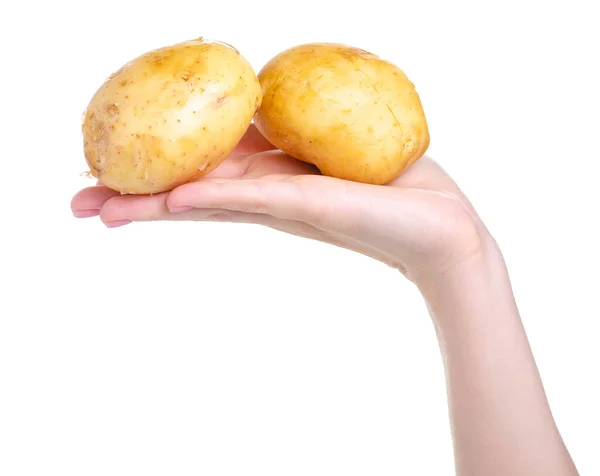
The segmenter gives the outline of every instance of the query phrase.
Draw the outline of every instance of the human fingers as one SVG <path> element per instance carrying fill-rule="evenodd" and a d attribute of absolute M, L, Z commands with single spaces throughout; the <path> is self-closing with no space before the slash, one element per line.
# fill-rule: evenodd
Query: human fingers
<path fill-rule="evenodd" d="M 301 221 L 280 219 L 266 214 L 235 211 L 215 208 L 203 209 L 196 208 L 183 213 L 171 213 L 166 206 L 166 194 L 151 196 L 118 196 L 111 199 L 104 205 L 101 215 L 102 221 L 110 228 L 122 226 L 133 222 L 152 221 L 187 221 L 220 222 L 255 224 L 264 226 L 296 236 L 326 243 L 360 253 L 390 264 L 392 260 L 379 250 L 364 243 L 360 243 L 351 238 L 324 231 Z"/>
<path fill-rule="evenodd" d="M 81 190 L 75 194 L 71 201 L 71 209 L 74 216 L 78 218 L 83 218 L 97 216 L 105 203 L 112 198 L 119 195 L 120 193 L 101 185 L 95 185 L 97 186 L 88 187 Z"/>
<path fill-rule="evenodd" d="M 111 228 L 121 226 L 136 221 L 142 221 L 163 220 L 170 214 L 165 204 L 167 193 L 152 195 L 123 195 L 115 196 L 106 201 L 102 207 L 100 213 L 100 220 L 107 226 Z M 186 219 L 183 216 L 178 219 Z"/>
<path fill-rule="evenodd" d="M 241 212 L 217 208 L 192 209 L 184 213 L 171 213 L 166 204 L 168 193 L 163 193 L 151 196 L 121 195 L 112 197 L 103 204 L 100 214 L 101 221 L 110 227 L 121 226 L 132 222 L 151 221 L 203 221 L 211 219 L 213 221 L 227 221 L 230 217 L 232 221 L 269 225 L 276 225 L 283 228 L 290 225 L 298 225 L 291 222 L 286 225 L 279 223 L 278 219 L 266 215 Z"/>
<path fill-rule="evenodd" d="M 279 175 L 269 175 L 259 178 L 225 179 L 206 179 L 201 182 L 182 185 L 169 193 L 166 205 L 174 213 L 187 211 L 191 208 L 219 208 L 237 211 L 266 214 L 282 219 L 302 221 L 323 230 L 346 231 L 350 227 L 360 226 L 360 217 L 365 211 L 366 202 L 359 197 L 365 197 L 363 188 L 371 186 L 370 193 L 377 195 L 383 187 L 377 187 L 354 183 L 318 175 L 301 175 L 293 176 L 283 174 Z"/>
<path fill-rule="evenodd" d="M 321 239 L 320 232 L 306 223 L 291 221 L 284 221 L 268 215 L 214 208 L 193 209 L 183 213 L 171 213 L 166 205 L 167 193 L 151 196 L 116 196 L 106 202 L 101 210 L 100 218 L 110 228 L 121 226 L 134 222 L 157 221 L 206 221 L 259 224 L 300 236 L 311 237 L 315 239 Z"/>

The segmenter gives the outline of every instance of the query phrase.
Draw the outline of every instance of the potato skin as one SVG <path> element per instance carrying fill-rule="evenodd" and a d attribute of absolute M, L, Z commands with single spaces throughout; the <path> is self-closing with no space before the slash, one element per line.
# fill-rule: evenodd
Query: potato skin
<path fill-rule="evenodd" d="M 430 142 L 428 126 L 420 99 L 413 85 L 401 69 L 371 53 L 350 46 L 331 43 L 312 43 L 294 47 L 284 51 L 269 61 L 258 74 L 263 94 L 262 105 L 255 118 L 256 127 L 273 144 L 295 158 L 316 165 L 323 174 L 343 179 L 372 184 L 385 184 L 396 178 L 426 152 Z"/>
<path fill-rule="evenodd" d="M 151 51 L 136 58 L 108 78 L 91 99 L 83 118 L 84 153 L 92 175 L 105 185 L 124 194 L 150 194 L 168 191 L 179 185 L 209 173 L 217 167 L 235 147 L 249 126 L 262 98 L 259 82 L 252 67 L 236 49 L 223 43 L 198 39 L 184 42 Z"/>

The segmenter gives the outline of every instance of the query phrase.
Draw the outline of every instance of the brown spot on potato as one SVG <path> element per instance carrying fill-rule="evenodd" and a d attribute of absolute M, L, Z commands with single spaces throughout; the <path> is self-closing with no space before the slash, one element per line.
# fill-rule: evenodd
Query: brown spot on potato
<path fill-rule="evenodd" d="M 113 117 L 117 115 L 120 112 L 116 103 L 111 103 L 113 104 L 108 104 L 105 106 L 105 110 L 107 114 L 109 117 Z"/>

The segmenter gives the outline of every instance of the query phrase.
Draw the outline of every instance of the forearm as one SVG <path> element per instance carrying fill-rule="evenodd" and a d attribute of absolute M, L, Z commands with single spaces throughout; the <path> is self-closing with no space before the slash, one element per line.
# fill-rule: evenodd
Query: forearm
<path fill-rule="evenodd" d="M 456 461 L 457 475 L 464 476 L 570 476 L 578 474 L 558 431 L 548 405 L 543 387 L 517 308 L 502 256 L 493 243 L 486 251 L 448 272 L 446 276 L 424 286 L 422 290 L 435 323 L 446 370 L 449 405 Z"/>

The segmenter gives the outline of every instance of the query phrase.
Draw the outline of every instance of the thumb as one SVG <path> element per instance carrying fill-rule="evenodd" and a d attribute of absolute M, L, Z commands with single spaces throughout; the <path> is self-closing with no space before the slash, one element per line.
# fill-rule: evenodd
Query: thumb
<path fill-rule="evenodd" d="M 262 178 L 242 179 L 213 179 L 209 178 L 180 186 L 171 192 L 167 198 L 167 207 L 174 213 L 190 210 L 192 208 L 215 208 L 235 211 L 270 215 L 279 219 L 300 221 L 327 231 L 347 232 L 360 225 L 368 208 L 368 202 L 364 200 L 365 194 L 363 188 L 379 188 L 374 186 L 350 182 L 319 175 L 270 175 Z"/>

